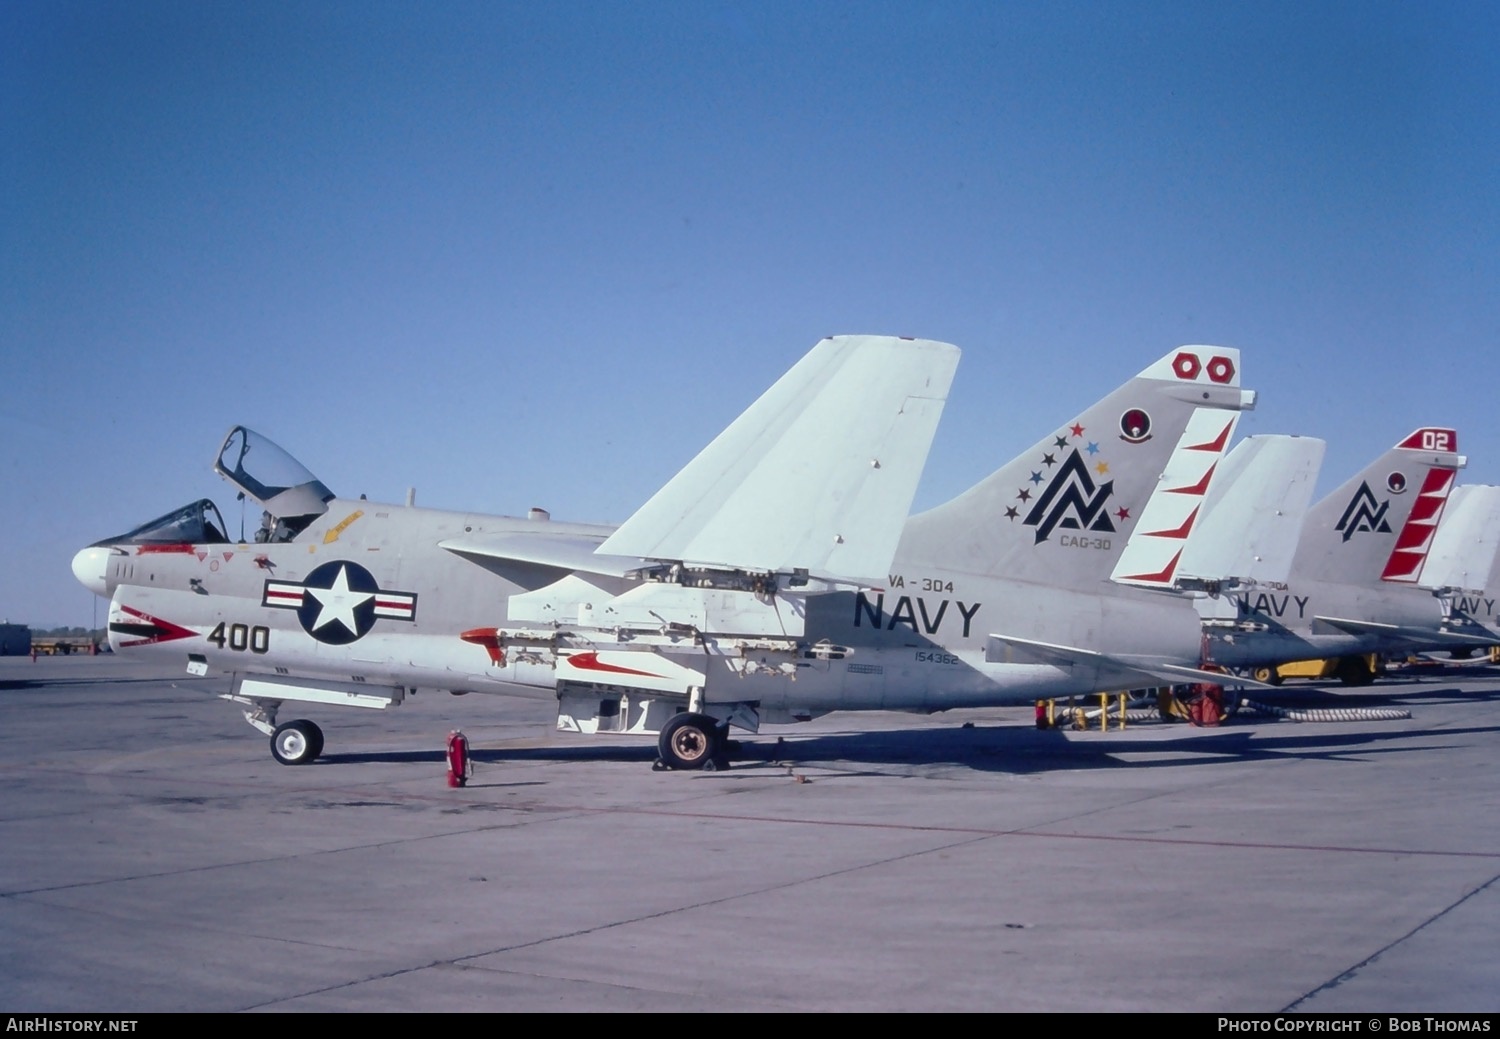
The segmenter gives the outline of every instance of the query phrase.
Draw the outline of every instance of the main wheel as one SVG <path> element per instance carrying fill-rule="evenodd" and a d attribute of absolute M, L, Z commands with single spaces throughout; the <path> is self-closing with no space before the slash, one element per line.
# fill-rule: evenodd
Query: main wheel
<path fill-rule="evenodd" d="M 703 715 L 685 712 L 673 716 L 663 728 L 659 736 L 659 754 L 662 762 L 670 768 L 680 770 L 701 770 L 714 756 L 716 748 L 715 734 L 717 727 L 715 720 Z"/>
<path fill-rule="evenodd" d="M 320 755 L 324 744 L 323 732 L 315 723 L 305 720 L 297 720 L 278 725 L 271 738 L 271 751 L 276 760 L 285 765 L 298 765 L 310 763 Z"/>

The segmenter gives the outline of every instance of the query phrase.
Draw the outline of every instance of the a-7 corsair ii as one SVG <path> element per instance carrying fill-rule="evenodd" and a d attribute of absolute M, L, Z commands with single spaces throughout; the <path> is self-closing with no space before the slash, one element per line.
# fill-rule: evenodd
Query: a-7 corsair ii
<path fill-rule="evenodd" d="M 1200 678 L 1198 616 L 1179 597 L 1111 584 L 1108 577 L 1153 492 L 1196 506 L 1253 393 L 1240 389 L 1237 350 L 1190 346 L 1173 351 L 952 502 L 906 518 L 957 361 L 958 348 L 930 341 L 854 336 L 824 340 L 618 529 L 342 500 L 273 444 L 242 426 L 230 430 L 214 468 L 267 513 L 256 540 L 231 543 L 215 506 L 205 499 L 76 555 L 79 581 L 111 600 L 110 641 L 116 651 L 176 658 L 193 674 L 230 674 L 232 694 L 284 764 L 310 763 L 323 749 L 322 729 L 304 719 L 276 723 L 287 702 L 386 708 L 418 688 L 540 696 L 557 701 L 559 728 L 582 732 L 657 733 L 662 763 L 692 769 L 723 760 L 727 730 L 803 720 L 840 709 L 944 710 Z M 1193 519 L 1186 513 L 1161 535 L 1185 541 Z"/>

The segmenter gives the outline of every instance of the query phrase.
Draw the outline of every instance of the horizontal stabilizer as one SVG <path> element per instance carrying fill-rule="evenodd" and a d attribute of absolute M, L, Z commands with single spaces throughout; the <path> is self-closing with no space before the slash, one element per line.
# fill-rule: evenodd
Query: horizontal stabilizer
<path fill-rule="evenodd" d="M 1500 644 L 1500 639 L 1489 633 L 1468 633 L 1399 625 L 1352 619 L 1317 616 L 1315 620 L 1349 634 L 1379 636 L 1386 639 L 1406 642 L 1416 646 L 1469 646 L 1483 644 Z"/>
<path fill-rule="evenodd" d="M 1093 687 L 1099 691 L 1128 688 L 1142 688 L 1160 684 L 1207 683 L 1269 689 L 1274 687 L 1248 679 L 1172 663 L 1163 659 L 1108 655 L 1075 647 L 1058 645 L 1010 636 L 991 634 L 988 639 L 985 660 L 990 663 L 1042 664 L 1094 673 Z"/>
<path fill-rule="evenodd" d="M 600 553 L 768 572 L 806 571 L 841 577 L 866 579 L 888 573 L 948 392 L 961 351 L 946 343 L 875 336 L 843 336 L 824 339 L 607 539 Z"/>
<path fill-rule="evenodd" d="M 1300 533 L 1326 449 L 1325 441 L 1308 437 L 1265 435 L 1246 438 L 1226 457 L 1204 503 L 1204 513 L 1184 551 L 1178 569 L 1179 576 L 1244 583 L 1283 583 L 1289 577 Z"/>

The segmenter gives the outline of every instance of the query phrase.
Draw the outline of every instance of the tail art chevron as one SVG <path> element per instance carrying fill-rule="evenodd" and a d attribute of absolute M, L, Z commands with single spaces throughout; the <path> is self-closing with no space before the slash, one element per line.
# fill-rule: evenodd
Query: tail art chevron
<path fill-rule="evenodd" d="M 1238 413 L 1198 408 L 1191 417 L 1133 534 L 1111 576 L 1116 582 L 1161 587 L 1171 585 L 1184 547 L 1196 522 L 1218 464 L 1230 440 L 1238 419 Z"/>

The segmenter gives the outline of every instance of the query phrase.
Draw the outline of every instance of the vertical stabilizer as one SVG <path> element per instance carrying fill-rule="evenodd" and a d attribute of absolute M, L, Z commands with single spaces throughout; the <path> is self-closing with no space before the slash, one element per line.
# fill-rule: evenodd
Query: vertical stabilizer
<path fill-rule="evenodd" d="M 1495 575 L 1500 559 L 1500 486 L 1462 486 L 1454 489 L 1450 495 L 1422 573 L 1422 584 L 1428 588 L 1479 591 L 1496 586 Z"/>
<path fill-rule="evenodd" d="M 1026 452 L 956 498 L 908 521 L 898 553 L 898 566 L 1003 577 L 1061 587 L 1092 589 L 1106 581 L 1195 412 L 1205 412 L 1203 437 L 1193 443 L 1212 443 L 1224 429 L 1233 413 L 1253 407 L 1254 392 L 1239 388 L 1240 353 L 1231 347 L 1187 346 L 1170 352 L 1096 404 L 1076 414 Z"/>
<path fill-rule="evenodd" d="M 1231 584 L 1280 584 L 1287 580 L 1327 444 L 1316 438 L 1282 435 L 1262 435 L 1245 439 L 1223 460 L 1178 568 L 1178 579 Z"/>
<path fill-rule="evenodd" d="M 1295 578 L 1374 586 L 1380 581 L 1413 583 L 1418 580 L 1458 469 L 1466 462 L 1457 452 L 1457 435 L 1452 429 L 1423 428 L 1412 433 L 1308 511 L 1293 568 Z"/>

